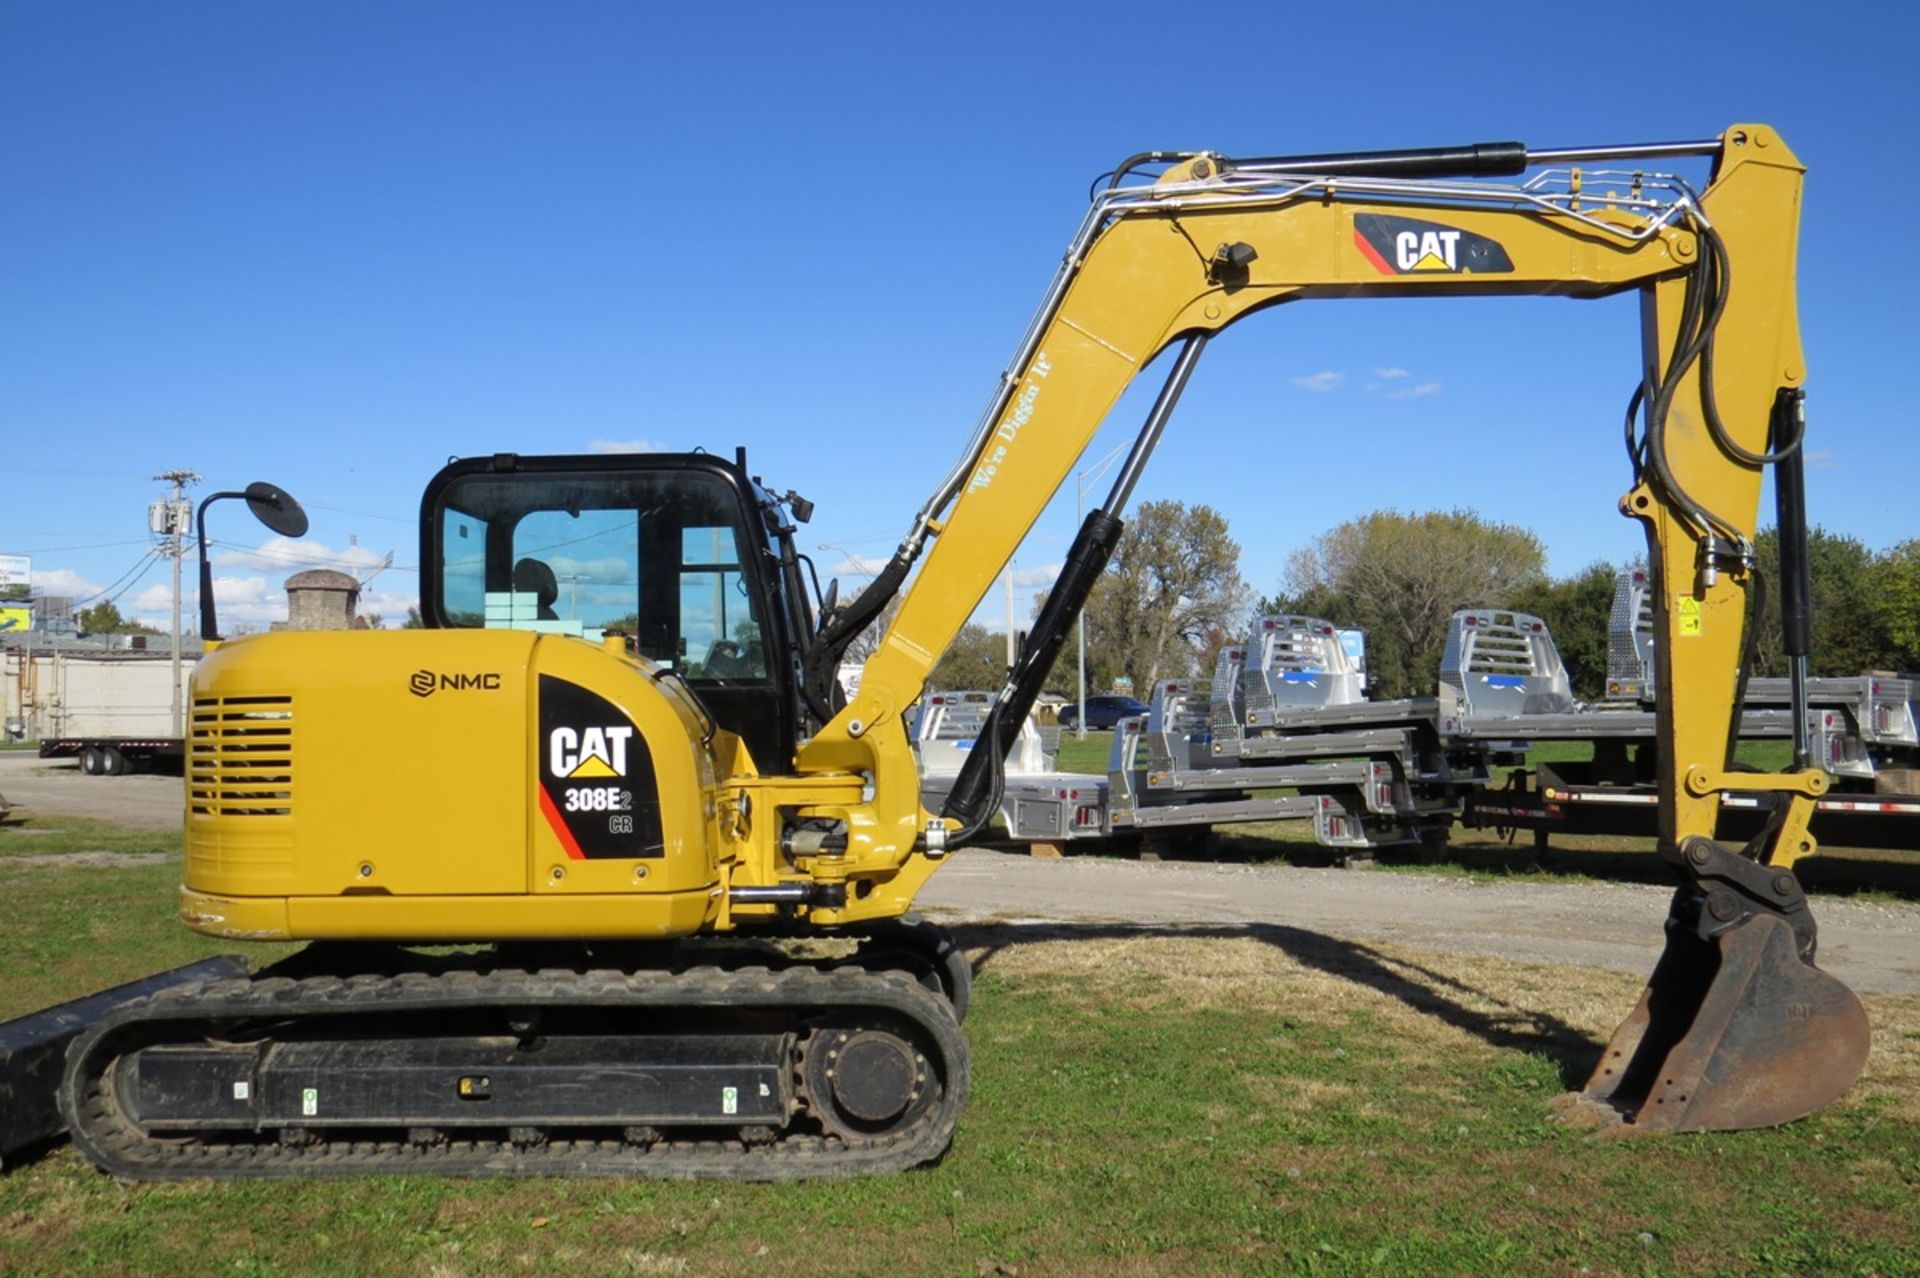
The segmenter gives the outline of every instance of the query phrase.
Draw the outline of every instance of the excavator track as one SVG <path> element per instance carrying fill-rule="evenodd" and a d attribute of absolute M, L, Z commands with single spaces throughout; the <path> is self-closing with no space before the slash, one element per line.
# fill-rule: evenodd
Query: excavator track
<path fill-rule="evenodd" d="M 102 1169 L 127 1180 L 341 1176 L 372 1174 L 607 1176 L 772 1181 L 888 1173 L 936 1160 L 948 1146 L 969 1090 L 969 1054 L 951 1005 L 903 972 L 803 967 L 669 970 L 483 970 L 217 980 L 179 986 L 115 1010 L 73 1044 L 59 1099 L 75 1145 Z"/>

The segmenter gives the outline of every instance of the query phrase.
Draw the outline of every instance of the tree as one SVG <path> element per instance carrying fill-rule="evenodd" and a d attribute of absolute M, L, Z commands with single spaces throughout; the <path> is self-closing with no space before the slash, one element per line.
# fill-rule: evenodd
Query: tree
<path fill-rule="evenodd" d="M 1502 607 L 1545 582 L 1543 548 L 1531 531 L 1485 521 L 1469 510 L 1414 514 L 1380 511 L 1336 527 L 1290 558 L 1287 594 L 1269 602 L 1270 610 L 1300 612 L 1368 630 L 1368 670 L 1379 678 L 1380 695 L 1391 698 L 1432 693 L 1451 613 L 1465 607 Z"/>
<path fill-rule="evenodd" d="M 1812 618 L 1812 650 L 1809 662 L 1811 674 L 1841 676 L 1886 667 L 1895 647 L 1883 628 L 1886 612 L 1876 589 L 1877 564 L 1871 551 L 1859 540 L 1815 527 L 1808 530 L 1808 564 Z M 1781 584 L 1778 531 L 1769 527 L 1755 538 L 1759 570 L 1765 577 L 1765 610 L 1754 636 L 1755 674 L 1781 676 L 1788 673 L 1780 627 Z"/>
<path fill-rule="evenodd" d="M 967 623 L 931 672 L 928 687 L 941 690 L 997 690 L 1007 681 L 1006 635 L 992 632 L 977 623 Z"/>
<path fill-rule="evenodd" d="M 1606 562 L 1595 562 L 1572 577 L 1551 581 L 1544 580 L 1522 589 L 1510 599 L 1512 609 L 1537 616 L 1546 623 L 1566 665 L 1575 695 L 1589 701 L 1604 697 L 1612 603 L 1620 569 Z"/>
<path fill-rule="evenodd" d="M 881 640 L 897 616 L 904 601 L 904 592 L 895 594 L 885 605 L 870 624 L 850 641 L 842 657 L 843 663 L 864 664 L 877 650 Z"/>
<path fill-rule="evenodd" d="M 161 633 L 158 629 L 140 622 L 123 617 L 116 604 L 109 600 L 79 611 L 76 617 L 76 623 L 81 634 L 129 634 L 156 635 Z"/>
<path fill-rule="evenodd" d="M 406 618 L 403 624 L 402 629 L 415 629 L 426 628 L 418 605 L 410 605 L 407 609 Z"/>
<path fill-rule="evenodd" d="M 1137 695 L 1144 695 L 1157 680 L 1191 673 L 1198 653 L 1212 632 L 1230 630 L 1244 617 L 1247 591 L 1239 575 L 1239 547 L 1229 534 L 1227 521 L 1210 506 L 1161 501 L 1144 503 L 1129 522 L 1109 565 L 1087 604 L 1089 688 L 1109 688 L 1122 673 L 1132 679 Z"/>
<path fill-rule="evenodd" d="M 1920 671 L 1920 538 L 1897 545 L 1879 557 L 1874 565 L 1872 597 L 1874 610 L 1885 646 L 1883 658 L 1875 667 L 1903 671 Z"/>

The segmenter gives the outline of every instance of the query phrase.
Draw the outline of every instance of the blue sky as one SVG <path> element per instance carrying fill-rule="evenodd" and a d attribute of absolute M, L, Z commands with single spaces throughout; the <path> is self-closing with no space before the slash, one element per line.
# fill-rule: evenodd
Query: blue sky
<path fill-rule="evenodd" d="M 755 470 L 819 504 L 806 538 L 824 567 L 888 552 L 957 452 L 1078 222 L 1093 175 L 1146 147 L 1250 154 L 1518 139 L 1539 146 L 1703 137 L 1739 119 L 1773 123 L 1810 166 L 1799 281 L 1810 375 L 1812 518 L 1879 548 L 1913 536 L 1916 459 L 1907 376 L 1920 269 L 1906 217 L 1920 183 L 1899 139 L 1918 114 L 1908 59 L 1920 22 L 1906 5 L 1693 5 L 1641 17 L 1565 6 L 861 5 L 17 3 L 0 10 L 0 552 L 31 554 L 41 588 L 85 597 L 111 585 L 145 556 L 153 474 L 183 466 L 207 477 L 200 494 L 264 477 L 295 492 L 315 518 L 308 542 L 280 548 L 235 505 L 213 512 L 224 615 L 247 625 L 278 615 L 280 580 L 299 567 L 394 565 L 371 581 L 369 605 L 396 621 L 417 590 L 417 494 L 449 455 L 748 445 Z M 1231 330 L 1210 349 L 1137 496 L 1211 502 L 1230 519 L 1253 588 L 1276 590 L 1290 553 L 1333 525 L 1376 508 L 1466 508 L 1537 531 L 1558 574 L 1639 552 L 1639 536 L 1612 505 L 1627 482 L 1617 423 L 1635 368 L 1636 310 L 1623 300 L 1348 303 L 1281 308 Z M 1017 557 L 1023 604 L 1059 561 L 1074 526 L 1072 481 Z M 152 563 L 117 596 L 124 610 L 162 618 L 167 574 Z M 1087 458 L 1132 435 L 1152 384 L 1124 402 Z"/>

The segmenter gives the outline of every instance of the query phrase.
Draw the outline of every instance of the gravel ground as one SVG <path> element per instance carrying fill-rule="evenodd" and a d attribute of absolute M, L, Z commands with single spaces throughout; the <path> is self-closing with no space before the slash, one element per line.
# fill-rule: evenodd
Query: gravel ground
<path fill-rule="evenodd" d="M 1416 948 L 1649 972 L 1661 946 L 1669 890 L 1640 884 L 1443 877 L 1386 872 L 1183 862 L 1144 863 L 1110 857 L 1032 858 L 1022 853 L 967 848 L 936 874 L 919 899 L 925 912 L 951 920 L 1118 921 L 1151 925 L 1281 923 L 1347 939 L 1395 942 Z M 23 810 L 92 817 L 130 826 L 165 827 L 180 822 L 181 780 L 164 776 L 85 777 L 69 762 L 43 762 L 29 752 L 0 752 L 0 796 Z M 1814 905 L 1821 930 L 1820 964 L 1861 992 L 1920 993 L 1920 906 L 1822 897 Z"/>
<path fill-rule="evenodd" d="M 138 773 L 117 777 L 86 777 L 73 759 L 42 760 L 32 751 L 0 751 L 0 797 L 24 814 L 34 810 L 50 814 L 91 817 L 121 825 L 144 828 L 178 827 L 182 820 L 182 778 Z"/>
<path fill-rule="evenodd" d="M 1033 858 L 1018 852 L 966 848 L 939 871 L 918 898 L 923 911 L 946 920 L 1114 921 L 1154 924 L 1285 924 L 1344 939 L 1392 942 L 1416 948 L 1649 973 L 1659 953 L 1671 890 L 1660 886 L 1584 881 L 1535 882 L 1352 870 L 1183 862 L 1145 863 L 1107 857 Z M 1813 906 L 1820 929 L 1820 965 L 1861 992 L 1920 993 L 1920 906 L 1820 897 Z"/>

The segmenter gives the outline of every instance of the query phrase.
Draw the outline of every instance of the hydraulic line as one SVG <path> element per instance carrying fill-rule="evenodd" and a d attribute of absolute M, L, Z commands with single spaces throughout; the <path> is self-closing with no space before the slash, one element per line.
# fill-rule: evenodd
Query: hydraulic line
<path fill-rule="evenodd" d="M 1088 514 L 1005 685 L 985 719 L 977 740 L 951 790 L 942 815 L 960 824 L 958 833 L 949 836 L 949 845 L 958 845 L 979 832 L 998 810 L 1004 795 L 1004 762 L 1077 616 L 1104 572 L 1125 527 L 1120 516 L 1146 463 L 1153 452 L 1209 338 L 1205 332 L 1195 332 L 1186 339 L 1121 468 L 1105 504 Z"/>

